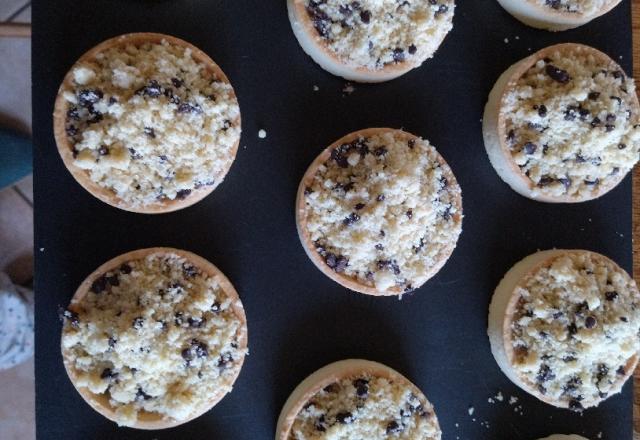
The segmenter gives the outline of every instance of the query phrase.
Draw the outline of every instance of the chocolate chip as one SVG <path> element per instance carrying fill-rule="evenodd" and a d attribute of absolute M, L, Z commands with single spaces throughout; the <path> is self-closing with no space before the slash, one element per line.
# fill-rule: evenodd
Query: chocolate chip
<path fill-rule="evenodd" d="M 547 175 L 541 177 L 537 185 L 537 186 L 542 187 L 548 186 L 554 182 L 555 182 L 555 179 Z"/>
<path fill-rule="evenodd" d="M 572 181 L 570 178 L 566 177 L 564 178 L 558 178 L 557 181 L 560 182 L 567 190 L 571 185 Z"/>
<path fill-rule="evenodd" d="M 175 78 L 171 78 L 171 81 L 174 86 L 174 87 L 179 88 L 184 84 L 183 80 L 173 77 Z"/>
<path fill-rule="evenodd" d="M 434 14 L 435 17 L 438 17 L 438 15 L 445 14 L 449 9 L 447 5 L 443 4 L 441 4 Z"/>
<path fill-rule="evenodd" d="M 395 48 L 392 54 L 394 62 L 399 63 L 403 62 L 405 59 L 405 54 L 403 49 L 399 48 Z"/>
<path fill-rule="evenodd" d="M 77 107 L 71 107 L 67 112 L 67 118 L 75 120 L 80 120 L 80 115 L 79 111 Z"/>
<path fill-rule="evenodd" d="M 618 145 L 618 149 L 621 150 L 625 149 L 628 146 L 624 143 L 621 143 Z"/>
<path fill-rule="evenodd" d="M 94 280 L 94 281 L 91 286 L 90 290 L 94 293 L 98 294 L 103 292 L 106 289 L 107 285 L 107 281 L 105 276 L 104 275 Z"/>
<path fill-rule="evenodd" d="M 360 220 L 360 216 L 359 215 L 355 213 L 351 213 L 349 216 L 344 219 L 343 220 L 343 225 L 348 226 L 350 226 Z"/>
<path fill-rule="evenodd" d="M 64 322 L 66 319 L 72 326 L 77 328 L 79 325 L 79 317 L 77 313 L 73 311 L 59 307 L 58 311 L 58 315 L 61 322 Z"/>
<path fill-rule="evenodd" d="M 594 328 L 597 324 L 597 322 L 596 318 L 592 316 L 588 316 L 585 320 L 585 327 L 589 329 L 590 329 Z"/>
<path fill-rule="evenodd" d="M 328 266 L 336 272 L 339 273 L 343 273 L 348 264 L 348 259 L 341 255 L 336 255 L 330 252 L 326 254 L 325 261 Z"/>
<path fill-rule="evenodd" d="M 405 214 L 408 217 L 406 218 L 412 219 L 413 215 L 413 211 L 410 209 L 408 210 L 407 210 Z"/>
<path fill-rule="evenodd" d="M 567 330 L 570 336 L 571 335 L 575 335 L 577 332 L 577 327 L 575 323 L 572 323 L 567 326 Z"/>
<path fill-rule="evenodd" d="M 616 374 L 623 376 L 626 375 L 626 371 L 624 366 L 620 366 L 616 371 Z"/>
<path fill-rule="evenodd" d="M 595 186 L 599 184 L 600 182 L 598 178 L 591 180 L 586 179 L 583 181 L 585 185 L 590 186 Z"/>
<path fill-rule="evenodd" d="M 599 364 L 597 367 L 597 373 L 596 378 L 598 383 L 599 382 L 603 379 L 607 377 L 609 373 L 609 368 L 604 364 Z"/>
<path fill-rule="evenodd" d="M 71 137 L 72 137 L 78 134 L 78 130 L 76 126 L 72 125 L 67 125 L 65 129 L 66 134 Z"/>
<path fill-rule="evenodd" d="M 628 322 L 628 318 L 623 316 L 621 316 L 620 319 L 620 321 L 625 322 L 625 323 Z"/>
<path fill-rule="evenodd" d="M 192 351 L 190 348 L 186 348 L 181 351 L 181 355 L 182 357 L 185 361 L 187 366 L 189 366 L 190 362 L 193 360 L 194 356 Z"/>
<path fill-rule="evenodd" d="M 165 155 L 161 155 L 157 157 L 163 162 L 167 161 L 168 159 L 169 158 Z"/>
<path fill-rule="evenodd" d="M 304 195 L 309 195 L 314 192 L 313 191 L 311 187 L 307 186 L 308 187 L 305 187 L 304 191 Z"/>
<path fill-rule="evenodd" d="M 115 275 L 107 276 L 106 277 L 106 281 L 112 286 L 119 286 L 120 283 L 117 274 L 113 274 Z"/>
<path fill-rule="evenodd" d="M 526 142 L 523 148 L 526 155 L 531 155 L 535 153 L 537 149 L 537 145 L 536 144 L 531 142 Z"/>
<path fill-rule="evenodd" d="M 112 369 L 108 368 L 105 368 L 100 375 L 101 379 L 110 379 L 118 377 L 119 374 L 117 372 L 113 372 Z"/>
<path fill-rule="evenodd" d="M 124 274 L 130 274 L 132 271 L 132 269 L 130 265 L 126 263 L 123 263 L 120 267 L 120 271 Z"/>
<path fill-rule="evenodd" d="M 598 100 L 601 94 L 600 92 L 590 92 L 588 95 L 588 99 L 594 101 Z"/>
<path fill-rule="evenodd" d="M 591 126 L 595 128 L 595 127 L 599 126 L 602 122 L 599 117 L 594 117 L 592 121 L 591 122 Z"/>
<path fill-rule="evenodd" d="M 557 82 L 564 84 L 568 83 L 571 79 L 568 72 L 555 66 L 551 64 L 547 64 L 545 67 L 545 71 L 550 78 Z"/>
<path fill-rule="evenodd" d="M 536 378 L 538 382 L 544 382 L 555 379 L 556 376 L 552 369 L 547 365 L 546 364 L 542 364 L 539 370 Z"/>
<path fill-rule="evenodd" d="M 387 424 L 386 430 L 386 434 L 388 435 L 395 434 L 399 433 L 403 431 L 403 427 L 395 421 L 392 421 Z"/>
<path fill-rule="evenodd" d="M 385 247 L 381 244 L 379 243 L 375 245 L 375 249 L 380 250 L 378 251 L 382 251 L 384 248 Z"/>
<path fill-rule="evenodd" d="M 370 22 L 371 16 L 371 12 L 368 10 L 363 10 L 365 11 L 361 11 L 360 16 L 361 21 L 365 24 L 369 24 Z"/>
<path fill-rule="evenodd" d="M 365 204 L 363 203 L 359 203 L 355 205 L 354 209 L 356 210 L 360 210 L 364 208 L 365 206 Z"/>
<path fill-rule="evenodd" d="M 385 200 L 385 198 L 384 194 L 380 194 L 376 197 L 376 201 L 379 202 L 381 202 Z"/>
<path fill-rule="evenodd" d="M 156 137 L 154 129 L 150 127 L 144 127 L 144 133 L 149 137 L 153 139 Z"/>
<path fill-rule="evenodd" d="M 108 345 L 110 348 L 114 348 L 117 342 L 117 340 L 113 337 L 112 336 L 108 338 Z"/>
<path fill-rule="evenodd" d="M 386 155 L 388 152 L 387 148 L 384 146 L 380 146 L 374 150 L 374 155 L 379 157 L 382 156 Z"/>
<path fill-rule="evenodd" d="M 610 291 L 605 293 L 605 297 L 607 301 L 614 301 L 618 296 L 618 292 L 614 291 Z"/>
<path fill-rule="evenodd" d="M 508 133 L 506 139 L 508 140 L 506 141 L 513 142 L 515 139 L 515 130 L 511 129 Z"/>
<path fill-rule="evenodd" d="M 610 96 L 610 99 L 613 100 L 617 101 L 618 105 L 621 105 L 622 103 L 622 99 L 620 97 L 616 96 Z"/>
<path fill-rule="evenodd" d="M 221 306 L 220 302 L 216 301 L 215 300 L 210 309 L 213 313 L 219 313 L 221 310 Z"/>
<path fill-rule="evenodd" d="M 413 44 L 411 44 L 408 48 L 408 50 L 409 54 L 413 55 L 414 54 L 417 52 L 417 47 Z"/>
<path fill-rule="evenodd" d="M 196 339 L 192 339 L 191 342 L 191 347 L 195 353 L 195 355 L 199 358 L 207 357 L 208 355 L 208 348 L 207 344 Z"/>
<path fill-rule="evenodd" d="M 582 405 L 578 399 L 571 399 L 568 404 L 569 409 L 573 411 L 580 412 L 584 409 Z"/>
<path fill-rule="evenodd" d="M 368 395 L 369 389 L 369 381 L 363 378 L 359 378 L 353 381 L 353 385 L 356 389 L 356 394 L 359 398 L 366 399 Z"/>
<path fill-rule="evenodd" d="M 553 8 L 554 9 L 560 9 L 561 5 L 561 0 L 545 0 L 545 4 Z"/>
<path fill-rule="evenodd" d="M 336 421 L 341 424 L 348 424 L 352 423 L 355 419 L 351 413 L 349 412 L 341 412 L 337 414 L 336 415 Z"/>
<path fill-rule="evenodd" d="M 335 383 L 333 383 L 328 385 L 323 388 L 323 391 L 327 393 L 334 393 L 337 391 L 337 387 Z"/>
<path fill-rule="evenodd" d="M 606 132 L 610 132 L 614 130 L 616 126 L 613 124 L 605 124 L 605 126 Z"/>
<path fill-rule="evenodd" d="M 138 400 L 142 399 L 146 401 L 152 399 L 152 396 L 146 393 L 139 387 L 136 394 L 136 400 Z"/>
<path fill-rule="evenodd" d="M 80 91 L 78 96 L 79 104 L 84 107 L 87 107 L 100 101 L 104 96 L 102 91 L 98 89 L 84 89 Z"/>
<path fill-rule="evenodd" d="M 391 269 L 395 275 L 399 275 L 401 272 L 396 260 L 378 260 L 377 263 L 377 268 L 380 270 L 387 269 Z"/>
<path fill-rule="evenodd" d="M 176 199 L 180 200 L 184 200 L 186 198 L 191 194 L 192 190 L 190 189 L 183 189 L 176 192 Z"/>
<path fill-rule="evenodd" d="M 548 111 L 546 106 L 544 105 L 539 105 L 541 106 L 537 106 L 538 114 L 540 117 L 544 117 L 547 115 Z M 535 105 L 534 108 L 536 107 Z"/>
<path fill-rule="evenodd" d="M 159 83 L 155 80 L 151 80 L 148 85 L 136 91 L 136 94 L 156 98 L 163 94 L 162 88 Z"/>
<path fill-rule="evenodd" d="M 200 319 L 196 318 L 190 317 L 186 320 L 191 328 L 200 328 L 206 323 L 206 319 Z"/>
<path fill-rule="evenodd" d="M 321 415 L 316 422 L 315 425 L 314 424 L 316 430 L 320 432 L 324 432 L 326 431 L 325 422 L 325 416 L 323 415 Z"/>
<path fill-rule="evenodd" d="M 199 104 L 195 103 L 183 102 L 185 103 L 181 103 L 178 107 L 177 112 L 183 114 L 187 114 L 192 113 L 199 114 L 203 113 L 203 111 Z"/>
<path fill-rule="evenodd" d="M 613 75 L 614 79 L 624 79 L 625 77 L 624 73 L 623 72 L 618 70 L 619 71 L 616 71 L 612 72 L 612 77 Z"/>

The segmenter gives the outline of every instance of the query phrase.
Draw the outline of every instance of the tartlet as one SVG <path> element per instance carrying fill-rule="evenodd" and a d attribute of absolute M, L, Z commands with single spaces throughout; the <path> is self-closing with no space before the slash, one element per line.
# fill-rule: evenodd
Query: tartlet
<path fill-rule="evenodd" d="M 396 371 L 380 363 L 358 359 L 349 359 L 332 363 L 313 373 L 297 386 L 285 403 L 279 417 L 276 430 L 276 440 L 303 440 L 327 438 L 355 439 L 360 438 L 376 438 L 428 440 L 440 440 L 441 432 L 433 406 L 419 389 L 406 378 Z"/>
<path fill-rule="evenodd" d="M 611 395 L 618 393 L 637 365 L 640 346 L 637 335 L 640 328 L 639 294 L 635 282 L 613 261 L 597 253 L 581 250 L 549 250 L 537 252 L 523 259 L 511 268 L 497 286 L 490 305 L 488 331 L 492 352 L 500 368 L 512 382 L 539 399 L 552 405 L 577 411 L 596 406 Z"/>
<path fill-rule="evenodd" d="M 569 435 L 557 434 L 555 434 L 538 440 L 589 440 L 584 437 L 577 435 L 573 434 Z"/>
<path fill-rule="evenodd" d="M 530 26 L 551 31 L 563 31 L 581 26 L 605 14 L 619 4 L 621 0 L 498 0 L 502 7 L 518 20 Z"/>
<path fill-rule="evenodd" d="M 244 309 L 236 291 L 226 277 L 211 263 L 192 253 L 169 248 L 149 248 L 126 253 L 105 263 L 85 279 L 74 295 L 68 308 L 60 312 L 64 323 L 61 341 L 62 355 L 66 371 L 73 385 L 87 403 L 105 417 L 121 425 L 142 429 L 162 429 L 180 425 L 201 415 L 217 404 L 231 389 L 240 372 L 247 350 L 247 330 Z"/>
<path fill-rule="evenodd" d="M 605 54 L 588 46 L 569 43 L 547 47 L 508 68 L 497 81 L 491 92 L 484 112 L 483 125 L 484 144 L 491 163 L 501 178 L 519 194 L 537 201 L 556 203 L 582 202 L 600 197 L 615 187 L 636 164 L 640 147 L 640 109 L 633 81 L 626 76 L 620 66 Z"/>
<path fill-rule="evenodd" d="M 335 0 L 287 0 L 288 13 L 293 31 L 304 51 L 326 71 L 349 80 L 361 82 L 380 82 L 393 79 L 419 66 L 427 59 L 432 57 L 453 25 L 454 0 L 418 0 L 410 2 L 394 2 L 370 0 L 346 2 Z"/>
<path fill-rule="evenodd" d="M 111 38 L 91 49 L 78 60 L 66 75 L 60 87 L 54 109 L 54 132 L 58 150 L 65 165 L 77 181 L 95 197 L 117 208 L 140 213 L 164 213 L 184 208 L 199 201 L 209 194 L 221 183 L 235 159 L 241 132 L 240 110 L 233 89 L 223 71 L 203 52 L 189 43 L 171 36 L 152 33 L 133 33 Z"/>
<path fill-rule="evenodd" d="M 348 289 L 371 295 L 401 295 L 419 287 L 439 271 L 453 252 L 462 229 L 462 201 L 461 190 L 450 168 L 437 151 L 427 141 L 404 131 L 387 128 L 370 128 L 348 134 L 324 150 L 314 161 L 303 176 L 298 190 L 296 204 L 296 222 L 300 240 L 309 258 L 326 275 Z"/>

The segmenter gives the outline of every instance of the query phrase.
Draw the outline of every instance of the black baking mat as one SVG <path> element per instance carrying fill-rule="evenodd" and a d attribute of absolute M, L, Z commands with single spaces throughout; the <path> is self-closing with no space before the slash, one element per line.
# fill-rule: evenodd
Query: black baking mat
<path fill-rule="evenodd" d="M 495 0 L 457 0 L 454 28 L 432 61 L 396 80 L 378 85 L 356 85 L 352 94 L 343 97 L 344 80 L 325 73 L 302 52 L 290 28 L 284 0 L 183 0 L 161 1 L 121 0 L 40 0 L 33 2 L 33 119 L 35 150 L 36 245 L 36 339 L 37 427 L 38 439 L 272 439 L 278 414 L 287 396 L 306 375 L 330 362 L 354 356 L 383 362 L 402 372 L 422 389 L 435 406 L 446 440 L 532 440 L 557 432 L 582 434 L 593 440 L 630 440 L 632 436 L 632 387 L 629 381 L 623 393 L 580 415 L 544 405 L 515 387 L 499 370 L 491 354 L 486 333 L 486 316 L 491 294 L 502 275 L 513 263 L 540 248 L 585 248 L 604 253 L 631 271 L 631 178 L 600 200 L 582 204 L 553 206 L 524 199 L 508 188 L 492 169 L 483 148 L 480 122 L 487 95 L 498 76 L 511 64 L 548 44 L 571 41 L 589 44 L 607 52 L 631 73 L 630 1 L 625 0 L 613 12 L 577 30 L 554 34 L 525 27 L 503 11 Z M 239 291 L 248 315 L 250 353 L 233 391 L 209 413 L 179 428 L 156 432 L 121 429 L 92 410 L 75 391 L 64 372 L 59 348 L 60 326 L 55 310 L 67 304 L 81 280 L 105 261 L 127 251 L 150 246 L 171 246 L 192 251 L 220 266 Z M 243 133 L 239 155 L 224 183 L 205 200 L 181 212 L 156 216 L 130 214 L 99 202 L 78 185 L 64 167 L 54 144 L 51 115 L 57 88 L 67 70 L 84 51 L 111 36 L 134 31 L 158 31 L 185 39 L 208 53 L 227 73 L 238 95 L 242 111 Z M 321 274 L 306 257 L 295 232 L 294 201 L 297 185 L 307 166 L 323 148 L 350 131 L 372 126 L 400 127 L 430 140 L 449 163 L 463 190 L 464 229 L 455 252 L 443 270 L 416 293 L 403 299 L 369 297 L 347 291 Z M 501 391 L 506 401 L 491 404 L 487 400 Z M 267 130 L 266 140 L 256 136 L 259 129 Z M 506 402 L 512 396 L 519 398 L 516 404 Z"/>

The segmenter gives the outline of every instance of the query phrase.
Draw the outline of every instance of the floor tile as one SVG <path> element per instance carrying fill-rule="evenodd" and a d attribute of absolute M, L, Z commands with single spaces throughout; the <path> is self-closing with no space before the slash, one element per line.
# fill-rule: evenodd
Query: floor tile
<path fill-rule="evenodd" d="M 29 175 L 15 184 L 14 186 L 20 194 L 32 204 L 33 204 L 33 176 Z"/>
<path fill-rule="evenodd" d="M 35 440 L 35 406 L 34 371 L 34 362 L 32 357 L 30 360 L 7 371 L 0 371 L 0 388 L 4 401 L 0 406 L 0 433 L 3 440 Z M 10 395 L 10 399 L 5 398 Z"/>
<path fill-rule="evenodd" d="M 31 23 L 31 6 L 29 6 L 21 12 L 11 20 L 12 22 L 21 23 Z"/>
<path fill-rule="evenodd" d="M 30 50 L 31 40 L 26 38 L 0 38 L 0 57 L 3 61 L 0 65 L 0 117 L 0 126 L 8 126 L 27 133 L 31 133 L 31 74 L 30 70 L 31 58 Z M 0 0 L 1 4 L 6 0 Z"/>
<path fill-rule="evenodd" d="M 30 1 L 20 0 L 0 0 L 0 21 L 5 21 L 13 14 Z"/>
<path fill-rule="evenodd" d="M 0 269 L 10 275 L 13 281 L 19 284 L 28 282 L 32 279 L 33 265 L 33 210 L 29 203 L 22 198 L 14 188 L 8 188 L 0 191 L 0 241 L 1 245 L 0 254 Z"/>

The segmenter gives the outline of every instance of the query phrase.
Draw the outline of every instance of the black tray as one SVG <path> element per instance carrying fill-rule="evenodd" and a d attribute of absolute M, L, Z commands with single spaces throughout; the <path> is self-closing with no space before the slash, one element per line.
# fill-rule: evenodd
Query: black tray
<path fill-rule="evenodd" d="M 420 387 L 435 406 L 445 439 L 532 440 L 557 432 L 582 434 L 595 440 L 600 432 L 605 440 L 632 439 L 632 384 L 629 380 L 622 393 L 581 415 L 545 405 L 517 388 L 501 372 L 491 354 L 486 333 L 488 303 L 498 281 L 514 262 L 541 248 L 586 248 L 606 254 L 631 271 L 631 178 L 600 200 L 581 204 L 553 206 L 521 198 L 499 179 L 488 161 L 482 142 L 481 121 L 484 104 L 494 81 L 508 66 L 544 46 L 569 41 L 589 44 L 609 54 L 631 73 L 630 1 L 626 0 L 609 14 L 575 31 L 551 33 L 526 27 L 507 14 L 495 0 L 458 0 L 452 31 L 433 59 L 397 80 L 377 85 L 356 85 L 353 94 L 343 97 L 344 81 L 321 70 L 299 47 L 288 22 L 285 0 L 38 0 L 33 3 L 33 55 L 36 228 L 36 339 L 37 431 L 39 439 L 273 439 L 278 414 L 291 390 L 307 375 L 331 361 L 354 357 L 384 362 L 403 373 Z M 64 371 L 59 348 L 60 326 L 55 309 L 67 305 L 78 284 L 103 262 L 126 251 L 151 246 L 170 246 L 196 252 L 221 268 L 238 290 L 247 311 L 250 353 L 232 393 L 207 414 L 178 428 L 154 433 L 120 428 L 91 409 L 73 388 Z M 74 181 L 57 154 L 52 131 L 52 109 L 58 87 L 66 71 L 83 52 L 112 35 L 138 31 L 161 32 L 183 38 L 205 51 L 223 68 L 235 88 L 242 109 L 243 135 L 237 159 L 223 184 L 202 202 L 181 212 L 157 216 L 139 215 L 117 210 L 95 199 Z M 294 200 L 298 183 L 308 165 L 322 149 L 348 132 L 372 126 L 400 127 L 430 140 L 449 163 L 463 190 L 464 230 L 454 254 L 441 272 L 418 291 L 404 299 L 374 298 L 350 292 L 325 277 L 306 256 L 297 237 L 294 219 Z M 491 404 L 486 401 L 500 390 L 505 397 L 518 396 L 523 415 L 506 402 Z M 257 139 L 261 127 L 269 133 L 267 139 Z"/>

